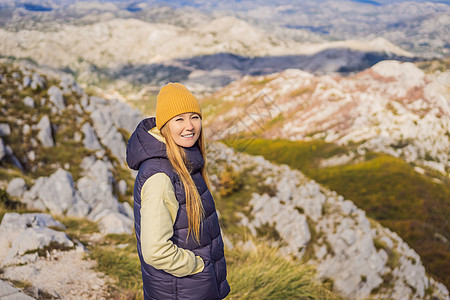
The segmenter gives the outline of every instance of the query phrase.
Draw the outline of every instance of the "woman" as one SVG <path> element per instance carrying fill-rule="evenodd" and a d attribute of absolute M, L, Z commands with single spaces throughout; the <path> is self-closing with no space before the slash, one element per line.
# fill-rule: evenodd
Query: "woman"
<path fill-rule="evenodd" d="M 178 83 L 169 83 L 161 88 L 157 98 L 156 118 L 145 118 L 138 126 L 128 142 L 127 149 L 127 162 L 130 168 L 139 171 L 136 178 L 134 190 L 134 202 L 135 230 L 143 280 L 144 299 L 191 299 L 196 300 L 223 299 L 231 291 L 226 279 L 226 266 L 220 229 L 213 199 L 209 189 L 209 184 L 205 166 L 205 147 L 203 138 L 200 106 L 195 96 L 184 86 Z"/>

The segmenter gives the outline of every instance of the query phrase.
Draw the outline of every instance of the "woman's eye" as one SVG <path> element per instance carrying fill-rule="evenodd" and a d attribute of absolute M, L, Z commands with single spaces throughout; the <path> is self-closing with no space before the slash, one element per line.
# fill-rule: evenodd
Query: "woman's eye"
<path fill-rule="evenodd" d="M 183 119 L 181 118 L 176 118 L 175 121 L 183 121 Z"/>
<path fill-rule="evenodd" d="M 194 115 L 193 117 L 192 115 L 192 119 L 198 119 L 200 117 L 198 115 Z"/>

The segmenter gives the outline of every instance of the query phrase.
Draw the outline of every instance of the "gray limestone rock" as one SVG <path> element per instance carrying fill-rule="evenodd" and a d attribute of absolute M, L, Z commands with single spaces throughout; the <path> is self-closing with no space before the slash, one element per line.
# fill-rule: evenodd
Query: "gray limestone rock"
<path fill-rule="evenodd" d="M 98 136 L 101 140 L 121 162 L 125 162 L 125 156 L 126 146 L 122 136 L 116 128 L 123 128 L 129 132 L 133 132 L 142 117 L 141 113 L 137 110 L 132 108 L 126 104 L 116 100 L 108 100 L 97 97 L 90 97 L 89 104 L 84 108 L 91 113 L 91 117 L 93 121 L 94 128 Z"/>
<path fill-rule="evenodd" d="M 82 141 L 83 137 L 83 135 L 79 132 L 78 131 L 74 133 L 74 137 L 73 138 L 75 142 L 79 142 Z"/>
<path fill-rule="evenodd" d="M 52 134 L 51 124 L 48 116 L 46 115 L 42 117 L 42 118 L 36 126 L 36 127 L 39 131 L 37 136 L 40 141 L 44 147 L 52 147 L 54 146 L 54 142 Z"/>
<path fill-rule="evenodd" d="M 91 113 L 91 117 L 93 121 L 94 127 L 97 133 L 97 134 L 101 139 L 107 135 L 109 131 L 115 129 L 113 125 L 113 122 L 110 115 L 108 113 L 101 110 L 96 110 Z"/>
<path fill-rule="evenodd" d="M 119 162 L 124 163 L 126 160 L 126 144 L 123 139 L 123 136 L 117 131 L 118 130 L 114 128 L 108 132 L 108 134 L 101 139 L 102 143 L 108 147 L 113 155 L 117 158 L 118 158 Z"/>
<path fill-rule="evenodd" d="M 41 190 L 38 191 L 38 195 L 46 207 L 53 213 L 59 214 L 63 214 L 67 209 L 71 207 L 74 201 L 74 192 L 72 175 L 68 171 L 61 169 L 59 169 L 48 178 L 43 185 Z"/>
<path fill-rule="evenodd" d="M 72 205 L 67 211 L 67 216 L 82 217 L 86 217 L 89 213 L 91 209 L 91 208 L 78 192 L 77 191 L 74 198 L 74 202 Z"/>
<path fill-rule="evenodd" d="M 51 212 L 57 214 L 62 214 L 72 206 L 75 200 L 75 191 L 73 187 L 73 180 L 71 174 L 67 171 L 63 169 L 59 169 L 49 177 L 39 177 L 29 191 L 25 192 L 22 201 L 30 208 L 42 210 L 48 209 Z"/>
<path fill-rule="evenodd" d="M 47 208 L 45 206 L 39 197 L 38 193 L 39 191 L 43 186 L 47 179 L 46 177 L 39 177 L 35 182 L 33 186 L 29 190 L 25 192 L 22 198 L 20 198 L 21 202 L 25 203 L 29 209 L 34 209 L 43 211 Z"/>
<path fill-rule="evenodd" d="M 31 78 L 29 76 L 25 76 L 23 79 L 23 86 L 26 87 L 30 86 L 31 82 Z"/>
<path fill-rule="evenodd" d="M 0 225 L 0 263 L 7 256 L 11 259 L 15 255 L 20 252 L 23 254 L 22 250 L 29 247 L 21 243 L 27 243 L 27 240 L 21 241 L 24 237 L 20 235 L 29 228 L 45 228 L 50 227 L 64 229 L 64 225 L 53 219 L 49 214 L 35 213 L 27 214 L 7 213 L 4 216 Z M 48 240 L 50 236 L 50 240 L 61 241 L 65 244 L 69 242 L 59 234 L 54 235 L 50 232 L 49 237 L 41 237 L 42 241 Z M 31 240 L 35 240 L 42 235 L 36 235 L 34 238 L 27 235 L 26 238 Z M 15 245 L 14 251 L 10 249 L 13 244 Z M 29 243 L 32 244 L 37 242 L 35 241 Z M 34 250 L 33 248 L 28 250 Z"/>
<path fill-rule="evenodd" d="M 55 86 L 51 86 L 48 90 L 49 100 L 54 104 L 58 111 L 61 111 L 65 109 L 65 102 L 63 97 L 63 93 L 59 87 Z"/>
<path fill-rule="evenodd" d="M 24 104 L 29 107 L 34 108 L 35 106 L 35 104 L 34 99 L 28 96 L 24 98 Z"/>
<path fill-rule="evenodd" d="M 0 123 L 0 137 L 7 136 L 9 136 L 11 133 L 11 129 L 8 123 Z"/>
<path fill-rule="evenodd" d="M 86 109 L 87 108 L 89 104 L 89 100 L 87 95 L 85 94 L 83 94 L 80 101 L 81 106 Z"/>
<path fill-rule="evenodd" d="M 23 293 L 18 289 L 14 287 L 10 284 L 5 281 L 0 280 L 0 299 L 7 300 L 32 300 L 36 299 Z"/>
<path fill-rule="evenodd" d="M 118 188 L 119 192 L 121 195 L 125 195 L 127 190 L 127 186 L 126 181 L 122 179 L 118 183 Z"/>
<path fill-rule="evenodd" d="M 21 197 L 25 192 L 27 187 L 24 179 L 19 177 L 11 180 L 8 185 L 7 190 L 6 190 L 9 195 L 16 197 Z"/>
<path fill-rule="evenodd" d="M 250 231 L 254 232 L 263 225 L 267 224 L 274 227 L 275 229 L 285 241 L 289 241 L 287 246 L 283 247 L 283 251 L 289 253 L 297 253 L 299 249 L 303 249 L 309 242 L 311 238 L 311 234 L 309 228 L 305 215 L 301 214 L 291 205 L 281 203 L 279 197 L 271 197 L 266 194 L 261 195 L 253 193 L 249 204 L 253 206 L 252 214 L 254 218 L 248 225 L 253 229 Z"/>
<path fill-rule="evenodd" d="M 116 100 L 111 100 L 112 103 L 107 107 L 110 109 L 111 116 L 114 123 L 118 128 L 122 128 L 126 130 L 131 134 L 135 129 L 138 124 L 143 117 L 140 111 L 131 107 L 127 104 L 123 102 Z"/>
<path fill-rule="evenodd" d="M 29 124 L 25 124 L 23 127 L 22 131 L 23 135 L 27 135 L 31 133 L 31 126 Z"/>
<path fill-rule="evenodd" d="M 89 123 L 85 123 L 82 127 L 81 130 L 84 136 L 83 143 L 85 148 L 89 149 L 90 150 L 97 150 L 102 149 L 102 147 L 98 140 L 98 139 L 92 127 Z"/>
<path fill-rule="evenodd" d="M 100 110 L 96 110 L 90 114 L 93 121 L 94 128 L 102 143 L 105 145 L 111 150 L 112 154 L 118 158 L 120 162 L 124 162 L 126 158 L 126 145 L 123 140 L 122 136 L 112 122 L 111 115 L 106 112 Z"/>
<path fill-rule="evenodd" d="M 28 152 L 26 153 L 26 157 L 29 161 L 33 161 L 32 162 L 36 160 L 36 153 L 33 151 Z"/>
<path fill-rule="evenodd" d="M 106 210 L 103 210 L 102 214 L 98 215 L 97 219 L 99 227 L 102 233 L 107 234 L 133 234 L 133 227 L 134 223 L 132 219 L 120 213 Z"/>
<path fill-rule="evenodd" d="M 5 258 L 2 263 L 3 265 L 13 262 L 15 257 L 24 255 L 26 252 L 44 248 L 45 247 L 50 245 L 51 243 L 56 244 L 70 248 L 74 247 L 74 244 L 64 232 L 57 231 L 46 227 L 28 227 L 23 231 L 12 241 L 11 246 Z"/>
<path fill-rule="evenodd" d="M 119 203 L 116 197 L 113 193 L 113 178 L 111 170 L 112 164 L 100 160 L 96 160 L 91 157 L 87 157 L 82 161 L 82 166 L 85 171 L 85 175 L 76 182 L 77 189 L 81 197 L 90 208 L 88 216 L 89 219 L 100 224 L 108 224 L 99 226 L 103 233 L 126 233 L 132 231 L 133 221 L 133 212 L 131 206 L 127 203 Z"/>
<path fill-rule="evenodd" d="M 78 85 L 75 80 L 73 76 L 69 74 L 65 74 L 61 77 L 60 86 L 62 89 L 64 95 L 69 95 L 73 93 L 71 92 L 75 92 L 76 94 L 80 95 L 84 92 L 83 91 Z"/>
<path fill-rule="evenodd" d="M 44 78 L 39 74 L 37 73 L 33 73 L 32 77 L 31 86 L 32 89 L 35 90 L 38 88 L 44 88 L 46 84 L 45 78 Z"/>

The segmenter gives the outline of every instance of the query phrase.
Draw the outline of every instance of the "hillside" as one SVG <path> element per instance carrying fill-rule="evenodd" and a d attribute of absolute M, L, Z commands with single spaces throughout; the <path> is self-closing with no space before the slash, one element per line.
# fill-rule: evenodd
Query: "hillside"
<path fill-rule="evenodd" d="M 1 214 L 0 237 L 1 279 L 11 281 L 33 296 L 38 294 L 71 298 L 78 280 L 86 298 L 103 296 L 91 293 L 100 289 L 110 297 L 121 294 L 133 298 L 140 293 L 140 276 L 130 213 L 133 176 L 124 166 L 123 147 L 130 133 L 141 117 L 140 113 L 119 102 L 87 95 L 70 76 L 52 75 L 35 66 L 12 61 L 2 61 L 1 68 L 1 146 L 0 176 L 1 184 Z M 275 165 L 261 158 L 239 154 L 219 143 L 209 145 L 209 168 L 224 231 L 230 268 L 229 275 L 235 297 L 245 299 L 251 295 L 264 298 L 283 297 L 302 292 L 313 298 L 338 299 L 328 289 L 348 298 L 365 297 L 448 298 L 448 290 L 426 273 L 419 256 L 394 233 L 370 219 L 349 200 L 321 186 L 289 167 Z M 72 272 L 86 275 L 73 283 L 64 268 L 67 261 L 73 261 Z M 95 272 L 86 264 L 79 263 L 83 256 L 89 256 L 89 265 L 97 267 Z M 55 272 L 64 284 L 54 284 Z M 265 283 L 255 288 L 256 281 Z M 90 278 L 105 278 L 101 282 Z M 272 271 L 260 273 L 261 268 Z"/>
<path fill-rule="evenodd" d="M 437 171 L 446 176 L 449 172 L 450 124 L 450 106 L 448 101 L 450 94 L 448 85 L 449 71 L 438 71 L 432 74 L 426 74 L 412 63 L 402 63 L 394 61 L 383 61 L 367 70 L 348 77 L 334 76 L 318 76 L 299 70 L 290 70 L 266 76 L 247 77 L 233 83 L 205 100 L 204 104 L 211 109 L 211 115 L 206 121 L 212 128 L 211 132 L 218 132 L 212 138 L 222 139 L 237 133 L 249 136 L 295 140 L 304 140 L 319 139 L 341 145 L 355 145 L 356 152 L 349 159 L 371 150 L 387 153 L 423 168 Z"/>
<path fill-rule="evenodd" d="M 382 62 L 367 70 L 349 77 L 314 76 L 303 71 L 291 70 L 267 76 L 245 78 L 230 85 L 203 102 L 209 114 L 206 121 L 210 138 L 224 140 L 227 145 L 254 155 L 262 155 L 273 162 L 286 164 L 301 171 L 325 186 L 352 200 L 370 216 L 400 234 L 423 258 L 428 271 L 448 284 L 449 278 L 446 271 L 450 255 L 449 243 L 450 189 L 448 151 L 450 147 L 450 123 L 448 71 L 437 70 L 426 74 L 411 63 Z"/>

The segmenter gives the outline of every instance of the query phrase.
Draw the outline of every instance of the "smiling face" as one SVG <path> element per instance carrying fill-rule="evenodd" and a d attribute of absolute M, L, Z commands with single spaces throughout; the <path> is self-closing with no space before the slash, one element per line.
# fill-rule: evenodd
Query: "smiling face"
<path fill-rule="evenodd" d="M 202 127 L 201 119 L 198 113 L 184 113 L 174 117 L 165 124 L 169 126 L 170 132 L 172 137 L 176 144 L 182 147 L 192 147 L 198 139 L 200 135 Z"/>

